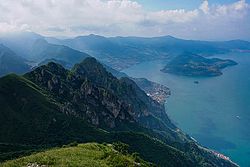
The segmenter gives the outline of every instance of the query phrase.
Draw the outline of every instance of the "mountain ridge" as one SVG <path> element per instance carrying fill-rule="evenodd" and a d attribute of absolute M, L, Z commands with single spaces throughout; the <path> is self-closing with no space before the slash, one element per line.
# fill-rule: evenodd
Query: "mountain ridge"
<path fill-rule="evenodd" d="M 39 67 L 23 76 L 9 75 L 0 79 L 0 102 L 3 107 L 0 114 L 4 116 L 0 122 L 1 135 L 0 143 L 15 144 L 35 144 L 37 149 L 43 144 L 48 147 L 56 146 L 55 143 L 62 144 L 73 141 L 84 142 L 94 141 L 99 142 L 105 142 L 120 141 L 129 144 L 132 150 L 138 152 L 146 160 L 164 166 L 203 166 L 207 164 L 211 166 L 236 166 L 229 161 L 222 160 L 215 155 L 199 146 L 199 145 L 169 122 L 167 115 L 165 120 L 163 114 L 160 105 L 145 94 L 132 80 L 124 78 L 119 80 L 106 71 L 104 67 L 93 58 L 87 58 L 85 61 L 75 66 L 71 72 L 58 64 L 52 63 Z M 6 151 L 0 149 L 0 153 L 4 152 L 6 156 Z M 156 111 L 152 110 L 154 107 Z"/>

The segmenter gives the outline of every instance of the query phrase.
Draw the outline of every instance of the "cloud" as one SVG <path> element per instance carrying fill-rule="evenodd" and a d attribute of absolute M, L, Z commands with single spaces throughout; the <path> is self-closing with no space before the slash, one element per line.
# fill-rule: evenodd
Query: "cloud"
<path fill-rule="evenodd" d="M 220 5 L 217 7 L 216 7 L 214 12 L 219 15 L 225 16 L 226 15 L 231 17 L 234 16 L 238 17 L 242 17 L 246 16 L 247 12 L 249 13 L 249 4 L 247 4 L 245 0 L 241 0 L 239 1 L 229 5 Z"/>
<path fill-rule="evenodd" d="M 151 36 L 167 35 L 168 34 L 186 38 L 196 38 L 209 39 L 215 37 L 223 39 L 226 38 L 239 38 L 246 37 L 250 39 L 250 35 L 247 30 L 250 26 L 249 16 L 249 4 L 244 0 L 240 0 L 234 3 L 225 5 L 217 5 L 209 4 L 208 0 L 203 1 L 203 3 L 195 9 L 191 10 L 180 9 L 155 11 L 147 11 L 142 5 L 135 1 L 131 0 L 45 0 L 41 1 L 35 0 L 0 0 L 0 32 L 19 31 L 27 30 L 37 32 L 46 35 L 72 36 L 92 33 L 110 36 L 122 35 Z"/>
<path fill-rule="evenodd" d="M 170 23 L 168 22 L 177 23 L 183 23 L 191 21 L 198 16 L 198 12 L 197 10 L 189 11 L 185 11 L 184 9 L 180 9 L 178 10 L 164 10 L 156 12 L 153 12 L 147 13 L 148 20 L 155 21 L 157 23 Z"/>
<path fill-rule="evenodd" d="M 201 4 L 199 9 L 201 10 L 206 14 L 210 13 L 209 12 L 209 7 L 208 0 L 206 0 Z"/>

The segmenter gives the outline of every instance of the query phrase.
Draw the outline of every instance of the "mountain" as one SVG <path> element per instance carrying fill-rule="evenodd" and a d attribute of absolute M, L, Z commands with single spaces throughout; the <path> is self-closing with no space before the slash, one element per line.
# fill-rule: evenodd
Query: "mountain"
<path fill-rule="evenodd" d="M 222 75 L 221 69 L 223 69 L 229 66 L 237 65 L 237 63 L 231 60 L 224 60 L 216 58 L 211 58 L 211 59 L 203 57 L 198 55 L 187 53 L 178 56 L 171 60 L 161 71 L 166 73 L 170 73 L 179 75 L 192 76 L 217 76 Z"/>
<path fill-rule="evenodd" d="M 94 35 L 93 34 L 88 36 L 81 36 L 71 39 L 67 39 L 61 40 L 53 38 L 45 38 L 51 43 L 53 43 L 68 46 L 74 49 L 82 51 L 87 53 L 108 65 L 115 69 L 119 71 L 128 67 L 132 65 L 146 61 L 161 59 L 167 59 L 171 57 L 179 55 L 187 52 L 204 56 L 208 56 L 216 54 L 221 54 L 228 53 L 234 51 L 250 51 L 250 42 L 238 40 L 216 42 L 218 41 L 200 41 L 179 39 L 171 36 L 154 37 L 150 38 L 138 37 L 106 37 Z"/>
<path fill-rule="evenodd" d="M 2 76 L 11 73 L 22 74 L 29 71 L 31 68 L 27 63 L 27 62 L 28 61 L 23 58 L 16 55 L 13 51 L 1 44 L 0 45 L 0 76 Z"/>
<path fill-rule="evenodd" d="M 39 39 L 43 39 L 44 37 L 36 33 L 30 32 L 17 32 L 15 33 L 7 33 L 0 35 L 0 43 L 4 44 L 6 46 L 12 50 L 14 50 L 17 55 L 22 57 L 26 59 L 29 59 L 29 55 L 28 54 L 30 51 L 35 41 Z"/>
<path fill-rule="evenodd" d="M 54 63 L 62 65 L 64 68 L 68 69 L 72 68 L 72 67 L 71 63 L 66 62 L 66 61 L 54 59 L 55 58 L 50 58 L 52 59 L 46 59 L 39 63 L 38 66 L 46 65 L 51 62 L 55 62 Z"/>
<path fill-rule="evenodd" d="M 79 142 L 107 142 L 122 141 L 131 145 L 131 150 L 133 151 L 139 152 L 142 157 L 152 162 L 164 164 L 170 164 L 174 165 L 183 164 L 192 164 L 192 162 L 179 151 L 147 136 L 139 133 L 125 132 L 108 132 L 93 126 L 80 117 L 68 111 L 62 111 L 62 104 L 54 99 L 47 91 L 40 88 L 35 84 L 23 77 L 12 74 L 4 77 L 0 79 L 0 103 L 1 107 L 0 138 L 0 161 L 23 155 L 28 155 L 34 152 L 38 152 L 42 150 L 76 141 Z M 177 155 L 178 157 L 175 162 L 168 161 Z M 169 156 L 165 161 L 160 155 L 164 157 Z M 152 154 L 153 149 L 155 155 Z"/>
<path fill-rule="evenodd" d="M 72 66 L 76 63 L 82 62 L 81 61 L 85 58 L 90 56 L 86 54 L 70 48 L 66 46 L 58 45 L 51 44 L 46 41 L 44 36 L 31 32 L 17 32 L 15 33 L 9 33 L 2 35 L 0 35 L 0 42 L 12 50 L 14 50 L 17 55 L 26 59 L 27 60 L 31 61 L 35 61 L 37 63 L 41 63 L 41 61 L 47 61 L 45 60 L 55 59 L 59 60 L 64 61 L 66 62 L 68 66 Z"/>
<path fill-rule="evenodd" d="M 66 46 L 51 44 L 49 44 L 46 40 L 42 39 L 39 39 L 35 41 L 30 52 L 30 59 L 39 62 L 43 61 L 47 59 L 55 59 L 57 60 L 66 62 L 68 65 L 68 66 L 72 66 L 75 64 L 80 62 L 87 57 L 89 57 L 89 55 L 85 53 L 72 49 Z"/>
<path fill-rule="evenodd" d="M 239 40 L 230 40 L 232 41 L 216 42 L 211 43 L 215 46 L 226 49 L 238 51 L 244 51 L 249 52 L 250 50 L 250 43 L 249 41 Z"/>
<path fill-rule="evenodd" d="M 166 100 L 166 99 L 170 94 L 170 89 L 163 85 L 150 81 L 145 78 L 134 78 L 130 77 L 124 73 L 116 70 L 104 64 L 102 64 L 104 68 L 114 76 L 119 79 L 125 77 L 129 78 L 135 82 L 146 94 L 155 100 L 161 103 L 162 105 Z M 65 68 L 69 69 L 73 67 L 69 66 L 68 67 L 68 63 L 54 59 L 46 59 L 46 60 L 40 63 L 39 62 L 39 66 L 48 64 L 49 62 L 53 62 L 61 65 Z"/>
<path fill-rule="evenodd" d="M 161 121 L 162 127 L 160 128 L 168 129 L 168 126 L 174 127 L 165 114 L 164 107 L 153 101 L 141 90 L 138 87 L 134 82 L 126 78 L 122 78 L 119 80 L 111 74 L 107 72 L 105 68 L 93 58 L 86 58 L 83 62 L 74 66 L 71 71 L 66 70 L 60 65 L 53 63 L 49 63 L 48 66 L 42 66 L 24 76 L 38 85 L 53 92 L 59 99 L 63 96 L 63 98 L 71 101 L 67 107 L 76 105 L 82 113 L 86 112 L 88 107 L 81 103 L 88 103 L 80 98 L 87 97 L 94 104 L 89 104 L 91 105 L 95 104 L 111 113 L 108 115 L 99 115 L 97 106 L 91 106 L 96 110 L 88 113 L 91 116 L 85 115 L 90 119 L 89 121 L 97 125 L 100 123 L 103 124 L 109 124 L 108 127 L 116 127 L 116 119 L 122 118 L 125 120 L 132 116 L 133 120 L 140 120 L 145 122 L 145 124 L 154 117 L 157 117 L 165 121 Z M 105 98 L 110 98 L 117 99 L 118 103 L 114 104 L 108 104 L 109 99 Z M 87 92 L 91 91 L 95 93 L 94 97 L 88 96 Z M 103 99 L 102 104 L 99 104 L 101 99 Z M 73 89 L 76 92 L 69 92 Z M 98 121 L 107 121 L 102 123 Z M 72 108 L 64 108 L 69 110 Z M 106 116 L 108 120 L 104 120 Z M 96 117 L 92 118 L 94 114 Z M 115 117 L 111 116 L 115 114 Z M 158 119 L 154 120 L 158 122 Z M 106 94 L 105 97 L 102 95 Z"/>
<path fill-rule="evenodd" d="M 87 58 L 82 62 L 77 64 L 70 70 L 65 69 L 60 65 L 55 63 L 51 63 L 39 67 L 28 73 L 23 76 L 18 76 L 13 74 L 0 78 L 0 104 L 1 108 L 0 113 L 0 158 L 4 160 L 57 146 L 63 145 L 74 141 L 81 142 L 105 142 L 110 143 L 119 141 L 130 145 L 129 153 L 138 152 L 143 159 L 161 166 L 230 166 L 237 166 L 230 161 L 219 158 L 212 151 L 202 147 L 174 125 L 170 121 L 164 109 L 164 106 L 153 100 L 142 91 L 133 81 L 128 78 L 117 79 L 110 73 L 97 61 L 93 58 Z"/>
<path fill-rule="evenodd" d="M 23 57 L 28 60 L 36 61 L 36 63 L 52 59 L 56 59 L 67 62 L 68 66 L 72 66 L 76 63 L 78 63 L 82 60 L 79 55 L 85 53 L 98 59 L 98 60 L 119 71 L 141 62 L 162 59 L 168 59 L 187 52 L 203 56 L 207 56 L 232 52 L 249 52 L 250 48 L 250 42 L 241 40 L 223 41 L 207 41 L 187 40 L 176 38 L 171 36 L 153 37 L 148 38 L 142 37 L 105 37 L 96 35 L 80 36 L 70 39 L 59 39 L 51 37 L 45 37 L 35 33 L 29 32 L 21 32 L 19 33 L 7 34 L 0 37 L 0 43 L 2 43 L 9 48 L 15 51 L 17 55 Z M 75 54 L 77 58 L 71 59 L 67 58 L 70 56 L 64 54 Z M 78 51 L 82 52 L 84 53 L 75 53 Z M 73 51 L 69 48 L 75 49 Z"/>

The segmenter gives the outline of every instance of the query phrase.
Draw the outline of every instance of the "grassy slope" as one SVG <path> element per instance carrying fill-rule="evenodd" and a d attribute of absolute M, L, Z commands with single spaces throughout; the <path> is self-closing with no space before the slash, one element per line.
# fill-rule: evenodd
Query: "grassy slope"
<path fill-rule="evenodd" d="M 105 167 L 112 166 L 126 167 L 139 166 L 135 164 L 139 163 L 143 167 L 149 166 L 149 164 L 141 160 L 136 159 L 134 156 L 127 154 L 123 154 L 115 150 L 112 145 L 107 145 L 92 143 L 88 143 L 86 144 L 80 144 L 74 147 L 60 148 L 53 149 L 39 153 L 26 157 L 21 158 L 16 160 L 9 161 L 0 165 L 0 166 L 5 167 L 13 167 L 26 166 L 31 163 L 31 164 L 46 165 L 53 167 L 80 166 Z"/>

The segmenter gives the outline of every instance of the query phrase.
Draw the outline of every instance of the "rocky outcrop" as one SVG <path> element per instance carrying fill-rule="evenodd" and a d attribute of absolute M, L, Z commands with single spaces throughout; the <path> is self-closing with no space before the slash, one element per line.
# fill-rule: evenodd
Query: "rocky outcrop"
<path fill-rule="evenodd" d="M 105 68 L 93 58 L 87 58 L 82 63 L 75 65 L 71 71 L 67 70 L 60 65 L 53 63 L 39 67 L 33 71 L 25 75 L 25 77 L 49 91 L 57 100 L 61 102 L 62 106 L 60 107 L 62 112 L 79 116 L 96 126 L 111 128 L 115 128 L 123 122 L 137 122 L 145 127 L 154 129 L 158 131 L 166 131 L 170 133 L 174 136 L 179 136 L 175 131 L 176 127 L 172 124 L 167 115 L 163 106 L 148 96 L 137 86 L 135 82 L 128 78 L 124 78 L 118 79 L 108 72 L 107 72 Z"/>

